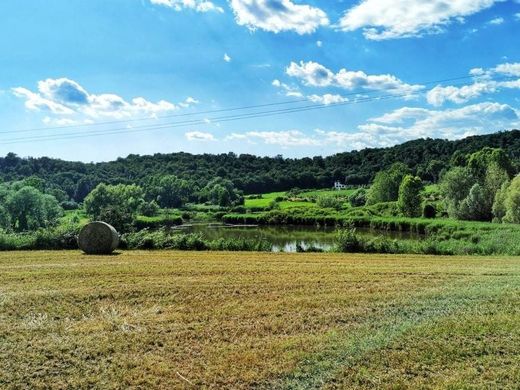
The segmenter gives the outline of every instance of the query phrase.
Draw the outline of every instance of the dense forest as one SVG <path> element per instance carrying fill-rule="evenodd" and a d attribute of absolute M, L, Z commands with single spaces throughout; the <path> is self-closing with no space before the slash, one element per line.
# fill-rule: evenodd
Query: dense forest
<path fill-rule="evenodd" d="M 214 155 L 209 154 L 197 155 L 182 152 L 149 156 L 130 155 L 111 162 L 93 163 L 69 162 L 45 157 L 39 158 L 21 158 L 11 153 L 0 159 L 0 176 L 5 183 L 31 178 L 35 180 L 41 179 L 41 184 L 46 186 L 45 192 L 53 194 L 60 202 L 81 202 L 99 183 L 114 184 L 137 184 L 148 188 L 164 175 L 174 175 L 200 191 L 217 177 L 232 180 L 234 187 L 246 194 L 288 190 L 295 187 L 304 188 L 323 188 L 331 186 L 335 180 L 344 181 L 348 184 L 357 185 L 369 184 L 377 173 L 389 167 L 396 162 L 401 162 L 411 168 L 413 174 L 427 181 L 435 181 L 443 166 L 459 164 L 458 159 L 485 147 L 502 148 L 513 162 L 515 173 L 520 165 L 520 130 L 513 130 L 487 135 L 470 137 L 455 141 L 436 139 L 419 139 L 389 148 L 367 149 L 336 154 L 331 156 L 295 159 L 276 157 L 259 157 L 247 154 L 237 155 L 233 153 Z"/>

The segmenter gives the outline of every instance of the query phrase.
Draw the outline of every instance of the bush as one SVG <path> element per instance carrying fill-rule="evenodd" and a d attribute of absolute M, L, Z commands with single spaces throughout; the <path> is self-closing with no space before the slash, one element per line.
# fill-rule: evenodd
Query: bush
<path fill-rule="evenodd" d="M 367 200 L 367 193 L 366 189 L 360 188 L 355 191 L 350 195 L 348 199 L 352 207 L 360 207 L 365 205 Z"/>
<path fill-rule="evenodd" d="M 336 247 L 339 252 L 358 252 L 360 249 L 360 242 L 358 237 L 356 233 L 356 229 L 352 227 L 348 227 L 350 228 L 342 229 L 338 230 L 336 234 Z"/>
<path fill-rule="evenodd" d="M 322 208 L 330 208 L 334 209 L 339 210 L 343 207 L 343 202 L 340 198 L 331 196 L 321 196 L 317 198 L 317 205 Z"/>
<path fill-rule="evenodd" d="M 152 202 L 143 202 L 139 207 L 138 213 L 143 216 L 152 217 L 158 215 L 160 210 L 159 205 L 154 201 L 150 201 Z"/>

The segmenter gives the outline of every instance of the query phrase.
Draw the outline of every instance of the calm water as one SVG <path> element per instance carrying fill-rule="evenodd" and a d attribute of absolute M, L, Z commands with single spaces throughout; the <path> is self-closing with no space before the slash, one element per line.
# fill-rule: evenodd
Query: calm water
<path fill-rule="evenodd" d="M 332 227 L 319 228 L 311 226 L 253 226 L 249 227 L 239 226 L 233 226 L 214 224 L 194 224 L 179 227 L 186 232 L 203 233 L 208 239 L 231 238 L 264 239 L 273 244 L 273 251 L 295 252 L 298 244 L 304 248 L 314 247 L 326 250 L 331 249 L 334 244 L 336 228 Z M 367 229 L 358 229 L 358 234 L 373 236 L 384 236 L 394 238 L 417 238 L 417 236 L 409 233 L 380 231 L 374 231 Z"/>

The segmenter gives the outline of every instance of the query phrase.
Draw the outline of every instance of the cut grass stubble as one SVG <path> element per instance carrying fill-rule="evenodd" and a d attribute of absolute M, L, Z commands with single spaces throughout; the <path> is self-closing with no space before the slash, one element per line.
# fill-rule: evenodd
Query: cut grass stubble
<path fill-rule="evenodd" d="M 0 388 L 126 387 L 179 388 L 185 387 L 238 388 L 403 387 L 458 387 L 470 383 L 476 388 L 511 387 L 520 380 L 518 349 L 520 345 L 518 326 L 520 315 L 520 261 L 516 258 L 485 258 L 382 255 L 160 252 L 127 252 L 111 257 L 88 257 L 73 251 L 57 252 L 7 252 L 0 255 Z"/>

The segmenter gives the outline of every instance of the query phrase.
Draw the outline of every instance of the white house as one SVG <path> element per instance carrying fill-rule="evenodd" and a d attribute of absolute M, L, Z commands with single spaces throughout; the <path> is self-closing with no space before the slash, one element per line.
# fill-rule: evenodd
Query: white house
<path fill-rule="evenodd" d="M 347 185 L 343 184 L 339 181 L 335 181 L 334 185 L 334 189 L 337 190 L 347 189 Z"/>

